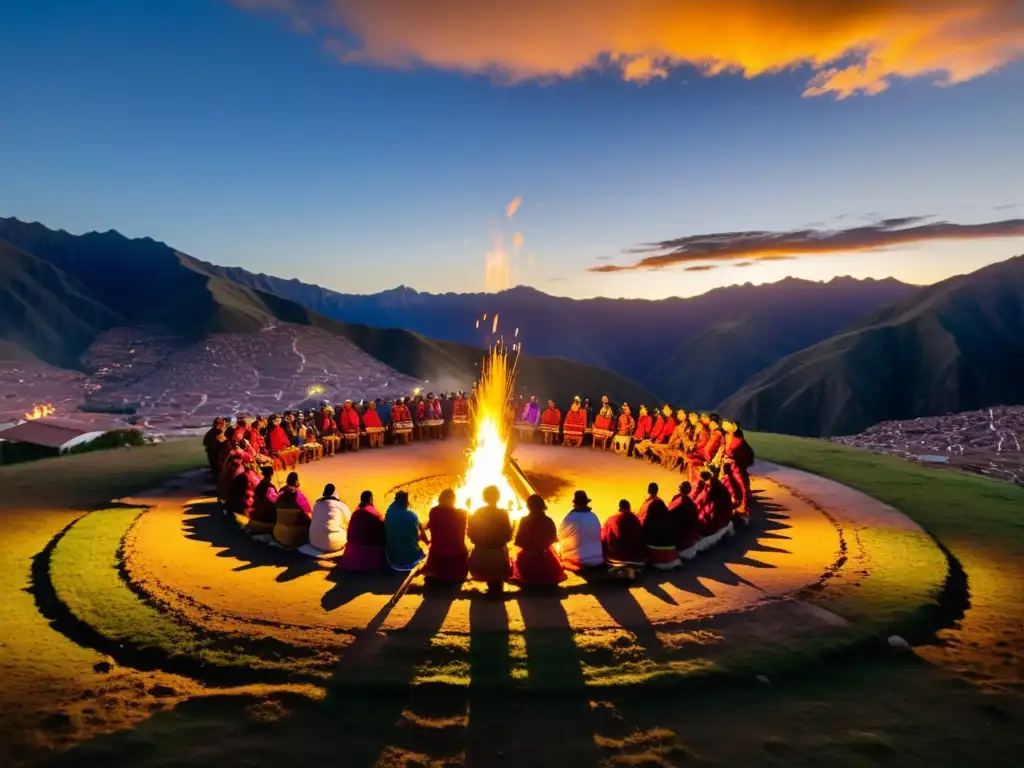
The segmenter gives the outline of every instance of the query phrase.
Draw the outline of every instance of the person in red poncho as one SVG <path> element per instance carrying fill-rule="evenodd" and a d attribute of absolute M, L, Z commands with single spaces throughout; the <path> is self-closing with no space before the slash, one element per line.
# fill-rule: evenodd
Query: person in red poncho
<path fill-rule="evenodd" d="M 229 514 L 234 515 L 237 521 L 242 524 L 247 523 L 252 514 L 255 501 L 255 490 L 260 481 L 259 475 L 253 470 L 243 466 L 240 471 L 234 477 L 231 482 L 225 505 L 225 511 Z"/>
<path fill-rule="evenodd" d="M 386 563 L 386 533 L 383 515 L 374 507 L 373 493 L 367 490 L 361 493 L 359 506 L 353 511 L 347 527 L 345 550 L 338 563 L 340 569 L 352 572 L 371 572 L 383 570 Z"/>
<path fill-rule="evenodd" d="M 680 408 L 675 414 L 669 413 L 665 418 L 660 437 L 651 447 L 652 456 L 660 460 L 665 464 L 669 455 L 680 448 L 684 432 L 683 425 L 686 419 L 686 412 Z"/>
<path fill-rule="evenodd" d="M 317 430 L 322 437 L 330 437 L 336 435 L 338 431 L 338 427 L 334 415 L 334 409 L 329 405 L 324 404 L 317 413 L 315 417 L 314 423 Z"/>
<path fill-rule="evenodd" d="M 276 414 L 271 417 L 271 421 L 267 436 L 267 446 L 272 456 L 291 447 L 292 443 L 290 437 L 282 424 L 282 417 Z"/>
<path fill-rule="evenodd" d="M 732 520 L 733 512 L 732 500 L 728 491 L 722 483 L 714 476 L 710 470 L 704 469 L 700 474 L 698 483 L 692 492 L 692 497 L 699 511 L 700 531 L 703 538 L 712 544 L 727 532 Z"/>
<path fill-rule="evenodd" d="M 566 415 L 562 428 L 563 434 L 563 440 L 566 445 L 573 445 L 580 446 L 587 426 L 587 420 L 586 413 L 582 407 L 581 401 L 579 396 L 577 396 L 570 407 L 569 411 Z"/>
<path fill-rule="evenodd" d="M 638 417 L 636 420 L 635 430 L 633 434 L 634 448 L 634 455 L 639 456 L 643 455 L 638 451 L 640 445 L 650 440 L 650 435 L 652 428 L 652 419 L 645 404 L 641 404 L 638 413 Z"/>
<path fill-rule="evenodd" d="M 352 400 L 346 400 L 338 419 L 340 431 L 345 435 L 358 434 L 360 430 L 360 421 L 358 412 L 354 409 Z"/>
<path fill-rule="evenodd" d="M 459 391 L 452 403 L 452 420 L 453 424 L 462 425 L 468 424 L 470 412 L 469 407 L 469 402 L 465 399 L 463 391 Z"/>
<path fill-rule="evenodd" d="M 683 481 L 679 487 L 679 491 L 672 499 L 668 505 L 675 538 L 675 544 L 681 558 L 685 560 L 691 559 L 696 556 L 701 537 L 700 516 L 699 510 L 690 495 L 692 490 L 691 484 L 687 481 Z"/>
<path fill-rule="evenodd" d="M 657 484 L 651 483 L 648 489 L 649 497 L 641 509 L 642 514 L 638 516 L 641 521 L 644 543 L 647 549 L 647 560 L 655 568 L 661 570 L 670 570 L 681 565 L 678 552 L 676 530 L 673 524 L 672 514 L 663 500 L 659 497 Z"/>
<path fill-rule="evenodd" d="M 624 403 L 621 407 L 621 412 L 618 418 L 616 432 L 618 436 L 632 437 L 636 429 L 637 423 L 631 412 L 631 408 L 628 403 Z"/>
<path fill-rule="evenodd" d="M 720 468 L 722 482 L 730 492 L 735 508 L 735 517 L 742 523 L 749 523 L 750 480 L 749 468 L 753 465 L 755 458 L 753 449 L 746 440 L 738 422 L 725 419 L 721 424 L 726 435 L 714 463 Z"/>
<path fill-rule="evenodd" d="M 609 400 L 608 396 L 602 396 L 601 406 L 593 423 L 593 434 L 596 436 L 605 436 L 610 437 L 613 433 L 613 425 L 614 413 Z"/>
<path fill-rule="evenodd" d="M 528 497 L 526 504 L 529 513 L 519 521 L 514 544 L 518 549 L 513 566 L 514 577 L 519 583 L 535 586 L 554 586 L 564 581 L 567 577 L 555 547 L 558 541 L 558 533 L 554 522 L 546 513 L 547 505 L 539 495 L 533 494 Z"/>
<path fill-rule="evenodd" d="M 646 439 L 637 443 L 634 449 L 634 455 L 639 458 L 644 458 L 651 454 L 651 449 L 652 445 L 657 443 L 660 438 L 665 424 L 664 407 L 657 415 Z"/>
<path fill-rule="evenodd" d="M 553 400 L 549 400 L 546 409 L 541 413 L 540 429 L 544 436 L 545 443 L 549 444 L 553 443 L 559 432 L 561 427 L 561 413 Z"/>
<path fill-rule="evenodd" d="M 621 567 L 625 566 L 642 567 L 647 561 L 647 551 L 643 536 L 643 527 L 641 521 L 633 511 L 628 500 L 622 499 L 619 503 L 618 511 L 603 523 L 601 537 L 605 560 L 611 567 Z"/>
<path fill-rule="evenodd" d="M 425 578 L 436 581 L 454 583 L 465 581 L 469 572 L 469 553 L 466 541 L 468 522 L 468 513 L 464 510 L 457 508 L 455 492 L 448 487 L 439 494 L 438 503 L 429 512 L 426 528 L 430 535 L 430 546 L 424 570 Z"/>

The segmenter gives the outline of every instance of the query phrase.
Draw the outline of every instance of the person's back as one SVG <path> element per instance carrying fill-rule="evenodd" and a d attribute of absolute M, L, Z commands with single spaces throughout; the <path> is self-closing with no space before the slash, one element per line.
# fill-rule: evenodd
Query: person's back
<path fill-rule="evenodd" d="M 631 510 L 628 500 L 620 500 L 619 511 L 605 522 L 602 528 L 602 544 L 606 560 L 610 563 L 633 565 L 641 565 L 647 560 L 646 547 L 643 540 L 642 525 L 639 519 Z"/>
<path fill-rule="evenodd" d="M 360 504 L 352 514 L 348 527 L 345 551 L 339 563 L 340 569 L 350 571 L 380 571 L 385 564 L 386 532 L 383 516 L 373 505 L 373 497 L 371 491 L 364 491 L 361 495 Z"/>
<path fill-rule="evenodd" d="M 314 504 L 309 533 L 309 542 L 311 546 L 324 552 L 335 552 L 340 550 L 345 546 L 347 539 L 347 530 L 351 516 L 351 510 L 335 496 L 335 487 L 330 484 L 324 488 L 324 496 Z"/>
<path fill-rule="evenodd" d="M 581 491 L 577 491 L 573 502 L 574 508 L 566 516 L 559 527 L 558 531 L 562 562 L 568 567 L 576 569 L 594 567 L 604 564 L 604 558 L 601 540 L 601 524 L 597 516 L 589 507 L 590 499 Z"/>
<path fill-rule="evenodd" d="M 468 550 L 466 542 L 468 523 L 468 513 L 455 507 L 455 493 L 449 489 L 445 489 L 440 496 L 438 505 L 432 508 L 429 514 L 427 526 L 431 540 L 425 571 L 427 577 L 438 581 L 449 582 L 464 581 L 468 573 Z"/>
<path fill-rule="evenodd" d="M 479 509 L 470 518 L 468 526 L 468 536 L 474 547 L 469 559 L 469 568 L 473 578 L 487 583 L 489 591 L 493 593 L 499 593 L 503 583 L 511 574 L 511 563 L 509 559 L 508 546 L 512 539 L 513 534 L 511 522 L 508 511 L 498 507 L 500 493 L 496 487 L 489 486 L 484 489 L 483 496 L 486 506 Z"/>
<path fill-rule="evenodd" d="M 419 520 L 415 512 L 408 507 L 407 496 L 402 499 L 397 498 L 400 493 L 396 495 L 396 500 L 391 504 L 385 514 L 386 548 L 387 561 L 394 570 L 412 570 L 423 558 L 423 553 L 419 546 L 421 535 Z"/>
<path fill-rule="evenodd" d="M 308 540 L 308 533 L 312 512 L 306 499 L 299 487 L 298 474 L 293 472 L 289 474 L 286 485 L 279 494 L 276 505 L 277 509 L 276 521 L 273 530 L 274 539 L 285 548 L 294 548 L 306 544 Z"/>

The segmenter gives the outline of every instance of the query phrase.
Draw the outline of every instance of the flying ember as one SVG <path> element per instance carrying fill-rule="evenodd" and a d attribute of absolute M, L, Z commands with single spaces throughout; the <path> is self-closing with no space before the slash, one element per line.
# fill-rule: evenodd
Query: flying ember
<path fill-rule="evenodd" d="M 503 344 L 497 343 L 484 361 L 481 375 L 471 407 L 474 430 L 472 445 L 468 452 L 468 466 L 459 486 L 455 491 L 458 502 L 470 510 L 482 505 L 482 492 L 487 486 L 496 485 L 501 493 L 501 506 L 508 506 L 512 518 L 517 519 L 526 513 L 524 501 L 513 488 L 506 476 L 509 453 L 509 440 L 512 426 L 508 417 L 508 405 L 514 392 L 515 360 L 510 360 Z"/>

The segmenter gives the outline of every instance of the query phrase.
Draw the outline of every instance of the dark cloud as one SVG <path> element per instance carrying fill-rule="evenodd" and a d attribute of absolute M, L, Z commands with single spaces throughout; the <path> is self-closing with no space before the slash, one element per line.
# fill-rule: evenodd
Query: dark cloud
<path fill-rule="evenodd" d="M 1024 219 L 1012 219 L 976 224 L 962 224 L 940 221 L 925 223 L 931 217 L 909 216 L 883 219 L 866 225 L 832 229 L 806 228 L 782 232 L 760 231 L 732 232 L 695 235 L 652 243 L 627 250 L 627 254 L 643 256 L 632 264 L 593 266 L 588 271 L 601 273 L 634 270 L 652 270 L 697 263 L 722 262 L 749 264 L 757 262 L 785 260 L 805 256 L 818 256 L 867 251 L 934 241 L 1024 237 Z"/>
<path fill-rule="evenodd" d="M 686 267 L 684 271 L 691 272 L 698 272 L 709 271 L 717 268 L 717 265 L 696 265 L 692 266 Z"/>

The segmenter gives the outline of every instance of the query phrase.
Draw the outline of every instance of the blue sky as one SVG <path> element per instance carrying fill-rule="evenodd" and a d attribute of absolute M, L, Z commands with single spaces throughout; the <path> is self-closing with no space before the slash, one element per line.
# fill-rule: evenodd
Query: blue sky
<path fill-rule="evenodd" d="M 996 72 L 945 88 L 910 79 L 874 96 L 804 98 L 807 69 L 747 79 L 735 74 L 706 77 L 684 65 L 649 83 L 625 82 L 613 72 L 588 72 L 552 82 L 501 85 L 484 76 L 417 66 L 411 70 L 334 61 L 310 35 L 297 34 L 275 19 L 214 1 L 41 0 L 0 5 L 0 213 L 76 232 L 114 228 L 129 236 L 152 236 L 204 260 L 313 282 L 346 292 L 374 292 L 402 283 L 433 292 L 484 290 L 486 255 L 502 242 L 513 281 L 574 297 L 691 295 L 726 283 L 771 281 L 789 275 L 819 279 L 848 274 L 930 282 L 1024 252 L 1022 238 L 933 241 L 887 249 L 686 272 L 679 268 L 597 274 L 587 268 L 632 259 L 622 251 L 642 243 L 708 233 L 843 227 L 880 218 L 925 215 L 966 224 L 1024 218 L 1024 98 L 1024 66 L 1013 62 Z M 510 220 L 504 208 L 517 195 L 523 202 Z M 522 249 L 513 248 L 514 233 L 522 232 Z"/>

